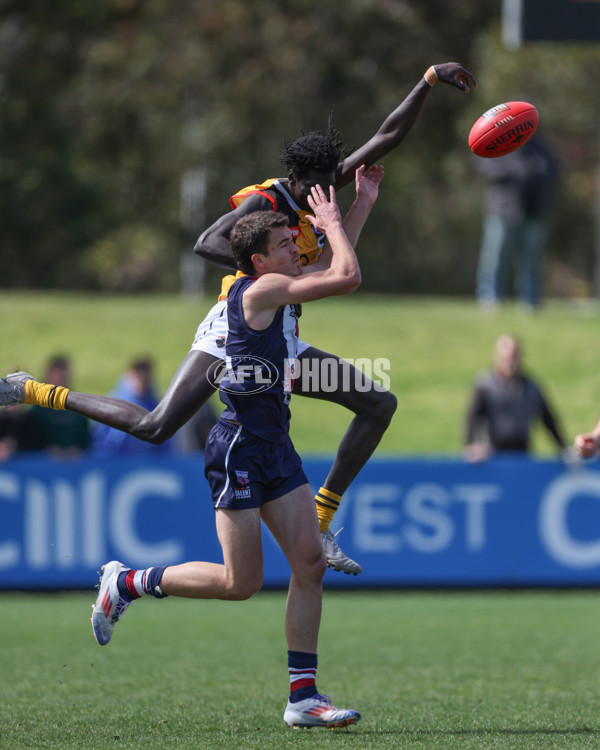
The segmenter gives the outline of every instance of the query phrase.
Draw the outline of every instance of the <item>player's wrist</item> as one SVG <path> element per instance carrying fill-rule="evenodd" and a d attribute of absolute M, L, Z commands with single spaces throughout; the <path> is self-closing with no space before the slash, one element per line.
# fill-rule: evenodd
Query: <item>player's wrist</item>
<path fill-rule="evenodd" d="M 323 233 L 327 236 L 329 236 L 338 232 L 343 232 L 343 224 L 341 218 L 339 221 L 331 222 L 323 229 Z"/>
<path fill-rule="evenodd" d="M 427 70 L 424 75 L 424 79 L 430 87 L 434 86 L 438 79 L 438 76 L 435 68 L 432 64 Z"/>
<path fill-rule="evenodd" d="M 363 213 L 368 214 L 372 208 L 376 201 L 377 195 L 373 198 L 365 195 L 357 195 L 351 207 L 352 214 Z"/>

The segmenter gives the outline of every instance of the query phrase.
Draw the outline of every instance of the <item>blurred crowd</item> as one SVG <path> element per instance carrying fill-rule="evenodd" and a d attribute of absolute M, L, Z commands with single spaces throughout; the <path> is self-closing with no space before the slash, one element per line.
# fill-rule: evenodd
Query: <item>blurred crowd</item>
<path fill-rule="evenodd" d="M 558 417 L 538 381 L 524 370 L 522 345 L 517 338 L 508 334 L 503 334 L 495 341 L 491 367 L 476 377 L 468 401 L 464 425 L 464 459 L 471 463 L 479 463 L 499 454 L 530 454 L 532 447 L 532 433 L 538 423 L 543 425 L 555 444 L 559 457 L 569 461 L 569 450 Z M 72 411 L 21 405 L 0 410 L 0 463 L 21 452 L 42 452 L 58 458 L 69 458 L 86 455 L 94 457 L 186 455 L 203 452 L 208 435 L 219 416 L 209 400 L 172 438 L 159 445 L 148 443 L 119 430 L 96 423 Z M 109 396 L 138 404 L 150 412 L 156 407 L 160 399 L 154 380 L 154 363 L 150 356 L 133 359 Z M 43 381 L 72 389 L 72 367 L 70 357 L 60 354 L 49 358 L 44 374 Z"/>
<path fill-rule="evenodd" d="M 66 459 L 85 455 L 106 458 L 118 456 L 185 455 L 203 452 L 207 437 L 218 416 L 209 400 L 171 439 L 160 445 L 156 445 L 142 441 L 119 430 L 91 422 L 86 418 L 72 411 L 47 409 L 37 406 L 20 405 L 0 410 L 0 461 L 4 461 L 21 452 L 35 452 Z M 137 404 L 150 411 L 158 405 L 159 397 L 154 381 L 154 364 L 151 357 L 143 356 L 133 360 L 120 378 L 110 396 Z M 72 389 L 72 365 L 68 355 L 58 354 L 49 359 L 45 369 L 43 381 Z"/>

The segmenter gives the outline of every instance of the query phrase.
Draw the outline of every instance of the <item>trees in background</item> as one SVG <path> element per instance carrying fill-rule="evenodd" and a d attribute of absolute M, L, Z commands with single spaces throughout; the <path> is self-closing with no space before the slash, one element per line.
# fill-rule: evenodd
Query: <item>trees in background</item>
<path fill-rule="evenodd" d="M 564 175 L 550 254 L 576 278 L 590 272 L 593 255 L 594 168 L 598 158 L 598 102 L 593 79 L 599 53 L 594 49 L 539 44 L 511 53 L 500 45 L 496 0 L 417 3 L 409 0 L 283 0 L 278 3 L 245 3 L 240 0 L 192 0 L 170 3 L 166 0 L 53 0 L 4 0 L 0 4 L 0 178 L 2 286 L 126 289 L 177 289 L 181 253 L 192 253 L 194 234 L 228 208 L 228 196 L 239 187 L 283 172 L 278 160 L 283 143 L 306 131 L 324 128 L 331 111 L 348 144 L 358 145 L 368 138 L 432 63 L 458 59 L 479 78 L 480 87 L 468 97 L 443 85 L 432 91 L 417 126 L 395 153 L 385 158 L 386 178 L 380 200 L 361 238 L 365 290 L 390 292 L 472 293 L 479 238 L 481 195 L 465 140 L 473 120 L 493 103 L 516 98 L 530 99 L 539 107 L 545 132 L 563 155 Z M 182 177 L 196 174 L 198 185 L 182 226 Z"/>

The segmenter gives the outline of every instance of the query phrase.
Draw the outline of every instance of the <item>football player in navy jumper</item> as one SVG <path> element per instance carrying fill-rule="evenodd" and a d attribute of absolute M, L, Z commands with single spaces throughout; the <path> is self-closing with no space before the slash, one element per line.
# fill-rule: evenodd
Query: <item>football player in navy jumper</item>
<path fill-rule="evenodd" d="M 306 217 L 308 210 L 307 197 L 315 184 L 327 189 L 332 184 L 337 191 L 351 181 L 358 166 L 373 164 L 403 141 L 412 128 L 431 89 L 438 80 L 468 93 L 476 83 L 472 75 L 457 62 L 432 65 L 403 102 L 387 117 L 373 137 L 352 153 L 344 146 L 339 132 L 330 124 L 325 133 L 315 132 L 302 136 L 285 147 L 281 160 L 287 171 L 287 178 L 271 178 L 262 183 L 245 187 L 230 198 L 232 210 L 221 217 L 200 236 L 195 251 L 206 259 L 225 267 L 236 268 L 229 242 L 231 229 L 240 217 L 259 210 L 282 211 L 289 219 L 305 273 L 327 267 L 329 252 L 322 233 L 316 232 Z M 397 406 L 396 397 L 386 389 L 374 383 L 360 371 L 335 355 L 320 350 L 301 340 L 298 353 L 300 365 L 310 363 L 303 377 L 296 382 L 294 393 L 337 403 L 352 412 L 354 416 L 340 444 L 333 464 L 322 486 L 315 495 L 322 542 L 329 567 L 355 576 L 362 571 L 361 566 L 342 551 L 330 529 L 330 523 L 348 487 L 375 450 L 390 422 Z M 219 302 L 200 325 L 190 356 L 199 351 L 211 360 L 203 360 L 203 366 L 209 366 L 223 356 L 219 346 L 226 337 L 226 317 L 223 313 L 227 290 L 236 277 L 228 276 L 223 281 Z M 336 380 L 338 387 L 332 388 L 330 383 L 323 384 L 318 377 L 306 377 L 306 372 L 321 373 L 323 360 L 337 365 Z M 360 229 L 356 230 L 347 216 L 343 225 L 352 244 L 356 246 Z"/>
<path fill-rule="evenodd" d="M 218 594 L 234 592 L 233 598 L 246 598 L 262 587 L 261 517 L 287 557 L 291 571 L 285 623 L 290 677 L 290 695 L 283 719 L 291 726 L 344 726 L 358 722 L 361 714 L 351 709 L 338 709 L 316 689 L 317 641 L 321 612 L 322 580 L 326 566 L 312 493 L 289 435 L 290 404 L 298 342 L 298 305 L 321 298 L 353 292 L 361 282 L 358 260 L 342 226 L 333 186 L 329 191 L 329 200 L 320 186 L 315 186 L 308 198 L 315 227 L 326 235 L 331 249 L 331 261 L 327 270 L 303 275 L 300 254 L 286 216 L 276 212 L 254 212 L 241 219 L 231 231 L 231 245 L 240 270 L 246 274 L 234 282 L 229 291 L 227 304 L 228 330 L 226 349 L 227 372 L 221 381 L 220 396 L 226 407 L 209 438 L 206 450 L 206 473 L 211 485 L 225 564 L 217 570 L 206 569 L 202 563 L 191 563 L 189 568 L 166 568 L 160 586 L 165 593 L 180 586 L 198 586 L 199 592 L 215 590 Z M 266 376 L 254 363 L 269 362 L 272 386 L 260 391 L 257 386 Z"/>
<path fill-rule="evenodd" d="M 286 146 L 281 159 L 289 176 L 238 191 L 230 201 L 235 210 L 224 215 L 205 231 L 196 244 L 196 252 L 205 258 L 226 267 L 236 268 L 229 242 L 230 229 L 240 217 L 259 210 L 283 211 L 289 218 L 305 273 L 325 269 L 331 256 L 323 235 L 305 218 L 309 209 L 307 198 L 313 186 L 319 185 L 327 191 L 331 184 L 337 190 L 351 182 L 361 165 L 371 166 L 402 142 L 414 125 L 429 94 L 437 80 L 467 93 L 476 83 L 472 75 L 457 62 L 432 65 L 409 94 L 384 121 L 374 135 L 355 151 L 348 153 L 336 128 L 329 127 L 325 133 L 314 132 L 299 138 Z M 348 409 L 354 416 L 339 446 L 332 468 L 316 496 L 322 544 L 328 564 L 335 570 L 355 575 L 362 571 L 361 565 L 343 553 L 328 527 L 344 493 L 376 448 L 389 424 L 397 406 L 395 395 L 375 384 L 361 372 L 345 363 L 337 357 L 300 341 L 298 356 L 300 362 L 335 361 L 338 367 L 336 388 L 322 388 L 317 378 L 303 377 L 296 383 L 295 393 L 336 403 Z M 209 375 L 223 359 L 226 332 L 225 298 L 233 277 L 229 277 L 221 291 L 221 299 L 200 325 L 190 352 L 181 363 L 160 403 L 152 412 L 126 401 L 87 394 L 74 394 L 69 398 L 68 408 L 148 442 L 162 443 L 173 435 L 215 392 Z M 352 245 L 356 245 L 364 220 L 364 211 L 354 203 L 342 224 Z M 313 372 L 321 372 L 321 367 L 311 367 Z"/>
<path fill-rule="evenodd" d="M 283 720 L 290 726 L 345 727 L 361 719 L 359 711 L 338 708 L 316 688 L 317 650 L 322 601 L 322 581 L 326 567 L 313 495 L 289 435 L 290 404 L 297 350 L 299 305 L 313 300 L 353 292 L 361 282 L 360 268 L 352 245 L 344 231 L 332 185 L 328 197 L 319 185 L 313 188 L 307 202 L 315 215 L 309 219 L 327 238 L 331 255 L 327 269 L 303 275 L 300 255 L 286 216 L 276 212 L 255 212 L 239 220 L 231 234 L 232 249 L 244 274 L 230 289 L 227 302 L 228 330 L 226 353 L 227 370 L 220 384 L 220 397 L 227 406 L 210 434 L 205 451 L 205 471 L 211 485 L 218 537 L 223 551 L 223 564 L 197 561 L 136 571 L 115 560 L 105 565 L 92 617 L 93 632 L 100 646 L 110 642 L 115 626 L 132 601 L 146 594 L 161 599 L 169 595 L 201 599 L 245 600 L 261 589 L 263 581 L 262 522 L 269 528 L 286 557 L 291 570 L 285 617 L 290 692 Z M 81 395 L 50 384 L 40 383 L 23 371 L 0 379 L 0 404 L 35 403 L 51 408 L 70 408 L 68 401 Z M 271 387 L 264 388 L 264 373 L 253 366 L 259 362 L 273 374 Z M 377 185 L 383 173 L 380 167 L 371 167 L 376 173 L 373 183 Z M 361 166 L 356 179 L 360 181 L 365 170 Z"/>

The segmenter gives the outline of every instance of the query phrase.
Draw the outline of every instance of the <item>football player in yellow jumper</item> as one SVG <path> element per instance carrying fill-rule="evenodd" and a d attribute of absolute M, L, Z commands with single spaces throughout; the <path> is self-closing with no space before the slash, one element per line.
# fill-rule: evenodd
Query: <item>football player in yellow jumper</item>
<path fill-rule="evenodd" d="M 243 216 L 255 211 L 273 210 L 287 214 L 299 250 L 304 272 L 321 270 L 329 264 L 329 254 L 323 238 L 305 217 L 308 212 L 307 196 L 317 183 L 325 190 L 332 185 L 338 190 L 352 180 L 358 167 L 372 165 L 401 142 L 416 122 L 425 99 L 437 80 L 455 86 L 467 93 L 476 83 L 472 75 L 456 62 L 430 66 L 423 78 L 397 109 L 388 116 L 375 135 L 352 154 L 344 146 L 339 133 L 330 123 L 326 133 L 313 132 L 297 139 L 285 147 L 281 160 L 287 171 L 287 178 L 274 178 L 242 189 L 230 198 L 232 210 L 221 217 L 202 234 L 194 250 L 204 258 L 225 267 L 236 268 L 229 244 L 229 234 L 236 221 Z M 396 398 L 387 390 L 377 387 L 363 374 L 334 355 L 319 350 L 301 341 L 299 347 L 300 371 L 315 373 L 316 377 L 302 377 L 295 382 L 293 393 L 331 401 L 345 407 L 355 414 L 340 444 L 333 466 L 315 498 L 324 549 L 330 568 L 356 574 L 361 572 L 361 566 L 343 553 L 328 527 L 345 491 L 378 445 L 396 409 Z M 199 327 L 193 348 L 218 358 L 226 336 L 226 320 L 218 304 Z M 356 215 L 349 214 L 344 221 L 344 229 L 355 247 L 362 224 Z M 330 380 L 323 389 L 319 378 L 324 369 L 318 365 L 325 360 L 335 363 L 337 387 L 333 388 Z M 224 277 L 219 300 L 225 301 L 228 289 L 240 272 L 235 276 Z"/>
<path fill-rule="evenodd" d="M 286 178 L 274 179 L 241 190 L 231 198 L 233 210 L 224 215 L 202 234 L 194 249 L 202 257 L 225 267 L 236 268 L 229 242 L 229 232 L 239 218 L 254 211 L 277 210 L 287 215 L 299 249 L 305 272 L 322 270 L 330 264 L 330 253 L 323 238 L 304 217 L 308 211 L 307 199 L 313 187 L 320 185 L 326 193 L 331 185 L 337 190 L 355 179 L 357 197 L 344 220 L 344 229 L 353 247 L 376 198 L 383 170 L 373 165 L 404 140 L 418 118 L 426 98 L 437 81 L 451 85 L 467 93 L 476 83 L 472 75 L 457 62 L 432 65 L 402 103 L 391 113 L 368 141 L 351 154 L 345 149 L 339 134 L 330 124 L 325 133 L 311 133 L 295 140 L 285 148 L 282 159 L 288 173 Z M 150 442 L 161 443 L 171 437 L 215 392 L 214 370 L 223 362 L 226 332 L 226 294 L 234 276 L 225 279 L 221 299 L 200 325 L 192 348 L 179 367 L 159 405 L 151 412 L 133 403 L 109 397 L 75 392 L 39 384 L 40 404 L 54 408 L 66 408 Z M 322 543 L 328 564 L 335 570 L 358 574 L 363 568 L 343 553 L 328 527 L 345 491 L 376 448 L 396 409 L 396 398 L 353 367 L 348 378 L 348 364 L 303 342 L 297 360 L 310 372 L 321 372 L 313 363 L 327 360 L 337 367 L 337 387 L 332 390 L 314 377 L 302 377 L 295 382 L 294 393 L 334 402 L 348 409 L 355 414 L 341 442 L 333 465 L 316 497 Z M 0 406 L 22 402 L 23 389 L 21 381 L 32 377 L 24 373 L 15 373 L 0 381 Z"/>

